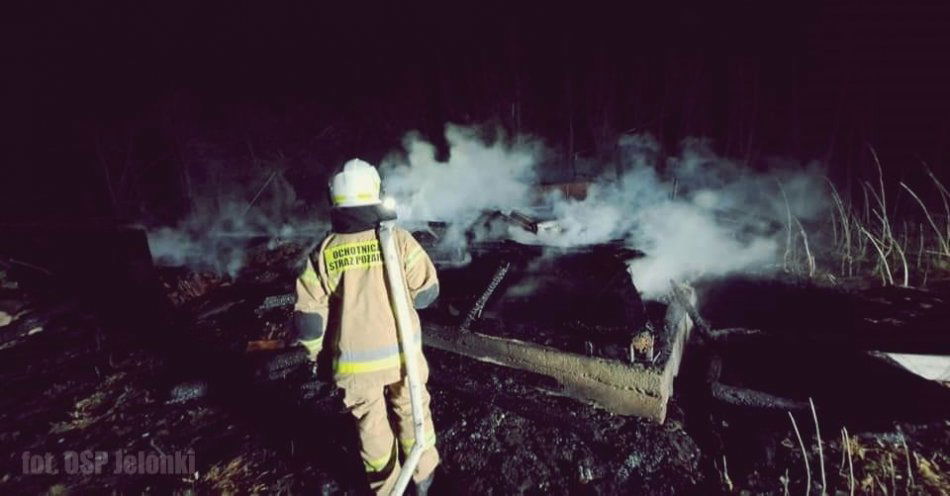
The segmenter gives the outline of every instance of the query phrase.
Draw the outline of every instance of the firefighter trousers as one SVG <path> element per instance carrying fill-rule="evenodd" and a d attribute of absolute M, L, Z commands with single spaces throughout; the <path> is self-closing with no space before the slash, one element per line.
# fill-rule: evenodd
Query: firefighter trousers
<path fill-rule="evenodd" d="M 408 380 L 404 378 L 399 382 L 387 385 L 351 383 L 344 385 L 344 403 L 356 420 L 361 446 L 361 454 L 370 487 L 377 494 L 389 494 L 394 487 L 400 471 L 399 449 L 406 457 L 415 443 Z M 439 461 L 439 456 L 435 446 L 435 433 L 429 406 L 431 396 L 423 386 L 423 404 L 426 444 L 430 447 L 423 453 L 412 479 L 417 483 L 431 476 Z M 388 413 L 391 407 L 392 416 Z"/>

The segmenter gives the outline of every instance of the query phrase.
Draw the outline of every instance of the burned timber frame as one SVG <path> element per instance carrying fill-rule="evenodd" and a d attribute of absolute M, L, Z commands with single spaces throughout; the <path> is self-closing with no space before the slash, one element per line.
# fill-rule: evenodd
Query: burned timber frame
<path fill-rule="evenodd" d="M 670 297 L 664 320 L 660 348 L 653 362 L 626 362 L 566 352 L 550 347 L 514 339 L 492 336 L 476 332 L 460 331 L 458 327 L 424 323 L 424 345 L 487 362 L 540 374 L 556 379 L 569 395 L 590 401 L 614 413 L 639 416 L 661 423 L 665 420 L 668 402 L 672 394 L 673 381 L 679 370 L 685 346 L 693 326 L 686 307 L 676 298 Z M 696 305 L 695 292 L 689 290 L 689 304 Z"/>

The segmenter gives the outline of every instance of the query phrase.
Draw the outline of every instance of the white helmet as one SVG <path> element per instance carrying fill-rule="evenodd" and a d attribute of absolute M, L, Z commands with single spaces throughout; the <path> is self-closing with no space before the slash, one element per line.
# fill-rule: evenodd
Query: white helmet
<path fill-rule="evenodd" d="M 345 163 L 342 171 L 334 175 L 330 183 L 330 193 L 332 205 L 336 207 L 354 207 L 380 204 L 381 180 L 376 168 L 361 159 L 352 159 Z"/>

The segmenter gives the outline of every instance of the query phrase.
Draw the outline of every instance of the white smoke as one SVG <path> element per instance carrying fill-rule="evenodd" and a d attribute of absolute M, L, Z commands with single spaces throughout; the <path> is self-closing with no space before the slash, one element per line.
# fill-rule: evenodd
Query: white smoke
<path fill-rule="evenodd" d="M 383 161 L 380 168 L 383 175 L 386 193 L 399 199 L 397 213 L 404 222 L 444 221 L 449 225 L 449 230 L 442 242 L 464 246 L 464 233 L 484 212 L 494 210 L 507 211 L 527 204 L 536 180 L 536 162 L 541 149 L 535 144 L 508 144 L 505 136 L 500 134 L 493 140 L 483 139 L 481 130 L 448 125 L 445 134 L 449 147 L 448 161 L 441 162 L 436 159 L 436 148 L 413 132 L 404 139 L 404 152 L 391 155 Z"/>
<path fill-rule="evenodd" d="M 448 157 L 444 162 L 436 159 L 436 147 L 412 133 L 405 138 L 403 150 L 386 158 L 380 165 L 387 194 L 398 198 L 398 214 L 403 223 L 421 225 L 428 221 L 442 221 L 448 226 L 440 236 L 441 248 L 464 252 L 469 236 L 504 236 L 519 242 L 567 247 L 619 241 L 646 254 L 627 263 L 636 287 L 647 297 L 656 297 L 668 291 L 669 281 L 719 276 L 738 272 L 775 270 L 785 251 L 788 212 L 803 223 L 824 217 L 828 204 L 824 183 L 817 167 L 803 168 L 794 163 L 770 164 L 768 173 L 754 172 L 743 164 L 717 156 L 705 140 L 685 139 L 677 155 L 665 158 L 657 141 L 648 134 L 622 136 L 618 144 L 620 154 L 615 163 L 603 164 L 601 176 L 591 180 L 584 199 L 573 198 L 556 190 L 539 188 L 543 160 L 552 156 L 538 141 L 475 128 L 447 126 Z M 277 239 L 298 236 L 318 236 L 325 226 L 295 215 L 300 206 L 292 187 L 278 172 L 260 187 L 262 179 L 248 181 L 252 188 L 227 188 L 231 197 L 212 196 L 179 225 L 149 231 L 149 245 L 158 263 L 208 268 L 234 275 L 244 266 L 250 237 Z M 509 214 L 513 211 L 554 219 L 556 227 L 534 233 L 508 225 L 482 226 L 491 210 Z"/>
<path fill-rule="evenodd" d="M 540 195 L 537 180 L 543 147 L 523 138 L 511 143 L 503 139 L 485 141 L 475 131 L 449 125 L 446 133 L 450 153 L 446 163 L 435 160 L 434 147 L 411 134 L 405 141 L 405 154 L 390 157 L 383 168 L 387 192 L 398 197 L 403 206 L 399 216 L 410 221 L 439 220 L 450 224 L 450 235 L 442 241 L 464 249 L 464 236 L 485 210 L 551 212 L 559 229 L 533 233 L 515 228 L 509 234 L 515 241 L 567 247 L 619 240 L 647 254 L 628 263 L 636 287 L 648 298 L 668 292 L 670 281 L 724 275 L 737 272 L 774 270 L 782 253 L 788 211 L 803 222 L 816 218 L 828 207 L 822 177 L 816 167 L 802 168 L 792 164 L 771 168 L 769 173 L 756 173 L 736 162 L 716 156 L 705 140 L 684 140 L 679 155 L 663 160 L 658 142 L 647 134 L 623 137 L 620 143 L 622 164 L 608 164 L 611 172 L 593 180 L 584 199 L 572 199 L 559 192 Z"/>
<path fill-rule="evenodd" d="M 637 288 L 646 295 L 653 296 L 666 292 L 670 287 L 670 281 L 705 275 L 717 276 L 756 268 L 762 270 L 772 263 L 778 252 L 779 242 L 767 236 L 756 236 L 741 241 L 731 232 L 729 227 L 716 223 L 705 208 L 684 202 L 671 201 L 645 207 L 636 217 L 636 222 L 628 239 L 630 244 L 646 252 L 646 257 L 631 260 L 628 265 L 631 275 Z"/>
<path fill-rule="evenodd" d="M 267 239 L 270 248 L 284 240 L 295 237 L 318 236 L 323 226 L 297 216 L 300 206 L 293 188 L 279 171 L 274 171 L 267 178 L 266 182 L 256 184 L 251 188 L 233 186 L 225 190 L 228 194 L 199 201 L 191 213 L 176 226 L 165 226 L 149 230 L 147 234 L 149 246 L 153 258 L 159 265 L 184 266 L 204 270 L 209 270 L 235 277 L 245 265 L 252 239 Z"/>

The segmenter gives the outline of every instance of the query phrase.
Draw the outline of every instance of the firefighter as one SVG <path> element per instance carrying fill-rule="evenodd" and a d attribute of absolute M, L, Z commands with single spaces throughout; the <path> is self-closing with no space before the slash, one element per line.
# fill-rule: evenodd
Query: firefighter
<path fill-rule="evenodd" d="M 375 167 L 356 158 L 347 162 L 330 183 L 332 230 L 307 260 L 306 266 L 296 282 L 295 318 L 300 340 L 314 362 L 331 362 L 333 380 L 343 391 L 343 402 L 355 418 L 361 443 L 361 456 L 371 489 L 378 494 L 388 494 L 394 486 L 400 470 L 399 449 L 406 456 L 415 443 L 408 383 L 401 361 L 401 353 L 417 353 L 422 384 L 428 378 L 428 367 L 422 354 L 420 321 L 415 309 L 427 308 L 438 297 L 439 285 L 435 269 L 428 255 L 408 231 L 396 227 L 394 234 L 403 268 L 415 338 L 410 350 L 400 350 L 395 319 L 388 295 L 381 250 L 376 230 L 381 221 L 395 219 L 395 212 L 381 201 L 381 181 Z M 430 396 L 423 387 L 426 449 L 413 475 L 417 494 L 427 494 L 439 459 L 429 404 Z M 391 428 L 388 412 L 390 408 L 395 419 Z"/>

